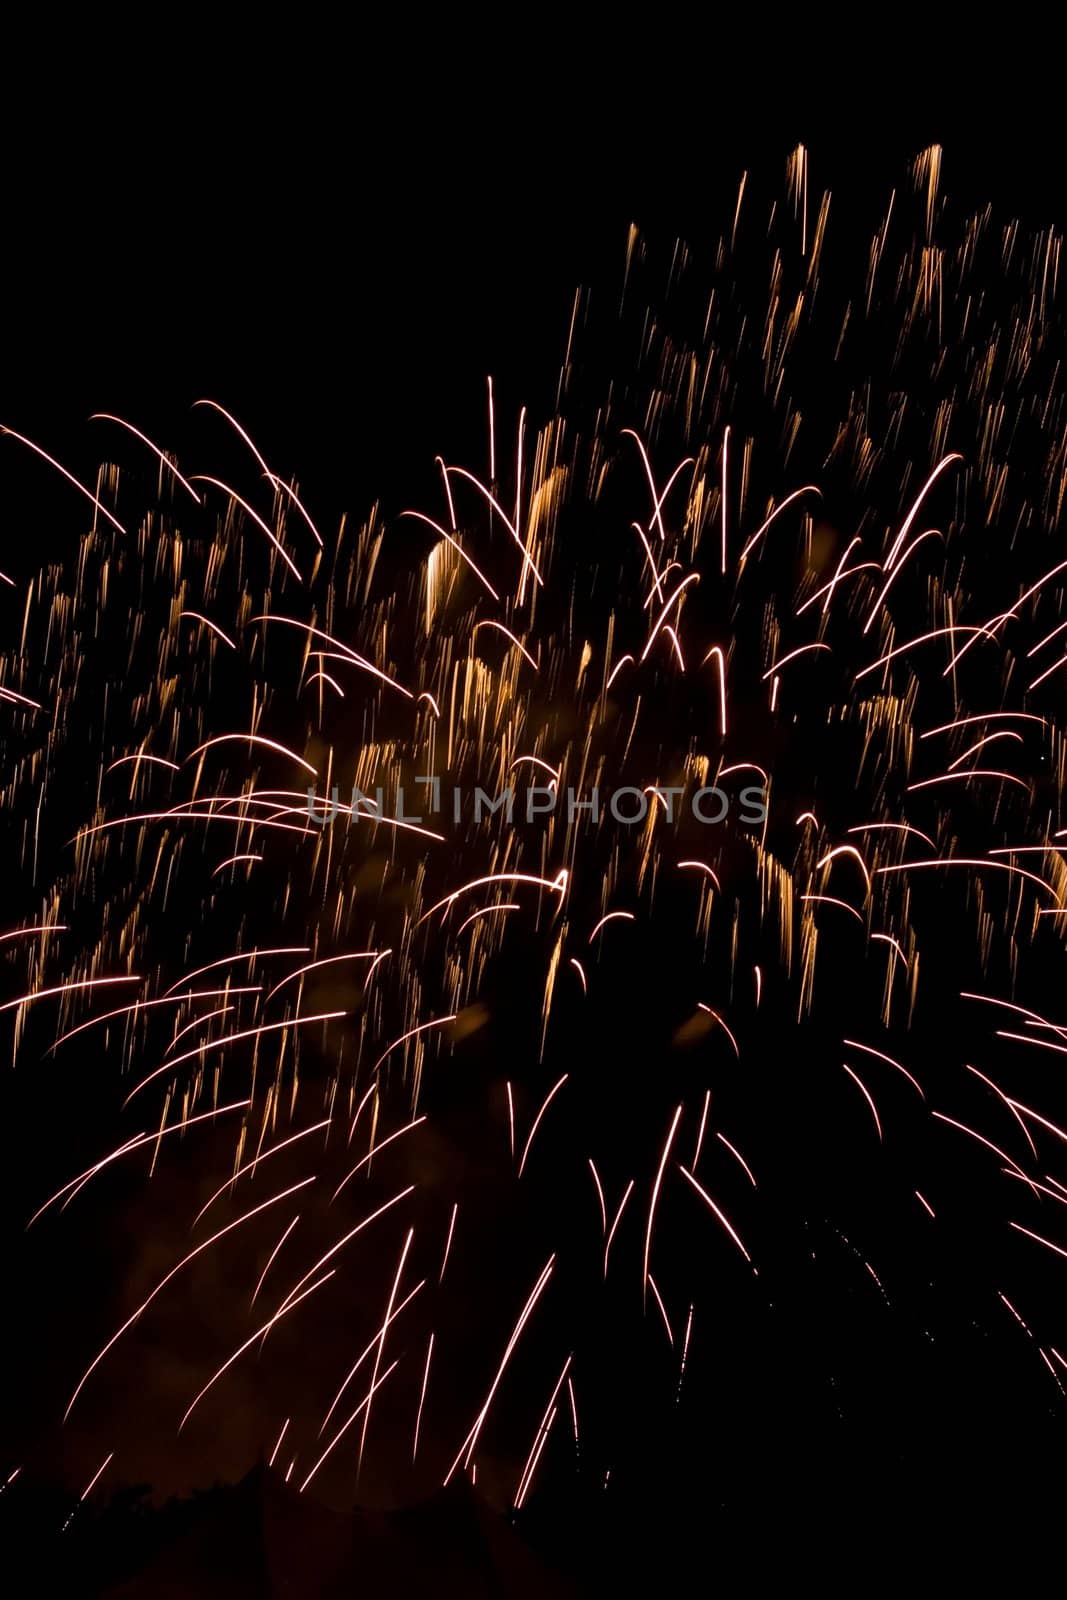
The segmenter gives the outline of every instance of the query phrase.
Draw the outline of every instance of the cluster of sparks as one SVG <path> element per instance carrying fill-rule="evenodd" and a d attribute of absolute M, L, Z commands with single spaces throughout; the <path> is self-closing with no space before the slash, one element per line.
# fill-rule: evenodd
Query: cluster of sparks
<path fill-rule="evenodd" d="M 94 419 L 116 461 L 85 482 L 38 441 L 6 428 L 5 457 L 59 476 L 88 521 L 75 560 L 7 590 L 0 687 L 7 864 L 26 914 L 0 935 L 15 1071 L 61 1073 L 66 1053 L 88 1058 L 117 1127 L 115 1143 L 28 1207 L 34 1229 L 71 1227 L 83 1196 L 123 1168 L 186 1187 L 190 1242 L 99 1340 L 70 1328 L 71 1378 L 57 1410 L 74 1417 L 133 1336 L 213 1254 L 253 1291 L 233 1298 L 231 1347 L 184 1353 L 203 1375 L 169 1422 L 178 1433 L 221 1407 L 236 1370 L 259 1372 L 264 1454 L 302 1492 L 330 1474 L 351 1486 L 399 1429 L 420 1484 L 475 1475 L 484 1456 L 499 1493 L 520 1508 L 553 1458 L 610 1480 L 612 1456 L 593 1424 L 602 1324 L 589 1295 L 653 1333 L 640 1348 L 673 1405 L 697 1355 L 704 1297 L 766 1297 L 783 1201 L 759 1156 L 775 1105 L 766 1056 L 784 1049 L 834 1136 L 884 1159 L 894 1203 L 939 1226 L 938 1149 L 967 1141 L 1022 1251 L 1067 1257 L 1067 1184 L 1052 1172 L 1067 1134 L 1032 1078 L 1067 1051 L 1067 1026 L 1021 999 L 1032 950 L 1049 970 L 1067 933 L 1065 746 L 1056 700 L 1067 670 L 1066 563 L 1052 546 L 1067 469 L 1067 393 L 1050 352 L 1060 242 L 973 217 L 943 245 L 939 151 L 916 163 L 915 198 L 895 196 L 831 338 L 816 316 L 830 205 L 812 206 L 802 149 L 769 224 L 742 182 L 693 339 L 634 301 L 643 245 L 630 239 L 621 327 L 636 327 L 627 380 L 577 404 L 585 304 L 577 301 L 556 417 L 532 437 L 524 413 L 505 427 L 488 387 L 488 462 L 482 474 L 439 462 L 440 504 L 325 532 L 304 489 L 275 470 L 241 420 L 212 400 L 198 414 L 243 464 L 239 482 L 197 472 L 124 417 Z M 632 827 L 587 804 L 514 820 L 429 810 L 425 776 L 468 793 L 536 785 L 584 797 L 629 785 L 650 799 Z M 876 319 L 889 349 L 809 455 L 791 366 L 844 360 L 854 328 Z M 702 827 L 666 795 L 765 786 L 766 821 Z M 344 1301 L 352 1355 L 337 1372 L 307 1374 L 333 1295 L 357 1284 L 362 1327 Z M 637 1062 L 601 1059 L 602 1018 L 634 1008 L 658 1051 Z M 998 1281 L 988 1295 L 1024 1328 L 1059 1391 L 1067 1357 Z M 762 310 L 730 284 L 746 226 L 769 262 Z M 937 1007 L 989 1020 L 986 1060 L 961 1060 Z M 993 258 L 1013 290 L 989 310 L 979 267 Z M 1012 467 L 1014 440 L 1043 441 L 1033 483 Z M 971 983 L 939 994 L 946 939 Z M 404 816 L 347 799 L 378 790 L 409 797 Z M 669 292 L 689 295 L 696 270 L 679 248 Z M 653 948 L 671 982 L 641 981 L 642 951 Z M 103 1438 L 92 1489 L 124 1442 Z M 897 219 L 910 202 L 919 214 L 895 256 Z M 881 1269 L 860 1254 L 875 1293 L 892 1298 Z M 476 1283 L 487 1311 L 473 1329 L 466 1307 Z M 285 1328 L 289 1360 L 268 1364 Z"/>

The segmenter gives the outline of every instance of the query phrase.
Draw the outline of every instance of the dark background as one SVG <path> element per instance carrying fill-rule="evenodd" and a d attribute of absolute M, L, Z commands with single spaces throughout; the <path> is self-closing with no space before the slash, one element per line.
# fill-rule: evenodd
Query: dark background
<path fill-rule="evenodd" d="M 493 372 L 503 408 L 527 403 L 535 417 L 551 404 L 576 287 L 617 283 L 630 222 L 659 240 L 711 241 L 746 169 L 759 187 L 783 188 L 786 157 L 799 141 L 811 150 L 811 192 L 833 191 L 831 255 L 850 237 L 858 261 L 912 157 L 931 141 L 945 146 L 942 189 L 964 208 L 987 201 L 1036 228 L 1064 219 L 1063 145 L 1039 47 L 1024 32 L 970 44 L 911 18 L 864 50 L 838 35 L 770 28 L 745 39 L 723 26 L 619 21 L 584 31 L 530 15 L 511 34 L 498 25 L 398 38 L 256 32 L 231 42 L 176 26 L 156 40 L 81 38 L 10 49 L 0 70 L 4 233 L 0 263 L 0 421 L 38 438 L 73 468 L 96 466 L 99 445 L 82 423 L 91 410 L 113 410 L 179 445 L 187 406 L 207 394 L 236 412 L 279 471 L 295 471 L 323 508 L 359 515 L 376 496 L 413 503 L 435 457 L 484 451 L 484 377 Z"/>

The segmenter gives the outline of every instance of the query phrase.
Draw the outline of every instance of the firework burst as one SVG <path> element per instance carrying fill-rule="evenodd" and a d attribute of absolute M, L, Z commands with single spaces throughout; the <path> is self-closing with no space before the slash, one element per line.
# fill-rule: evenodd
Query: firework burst
<path fill-rule="evenodd" d="M 205 473 L 122 417 L 94 419 L 108 461 L 88 483 L 13 429 L 2 447 L 62 480 L 90 524 L 72 561 L 3 587 L 8 651 L 0 666 L 8 898 L 1 1001 L 41 1178 L 20 1203 L 53 1263 L 84 1252 L 41 1437 L 73 1457 L 81 1480 L 182 1451 L 234 1471 L 261 1449 L 302 1492 L 402 1498 L 465 1474 L 518 1508 L 555 1476 L 602 1487 L 643 1449 L 658 1416 L 707 1406 L 715 1380 L 740 1385 L 754 1407 L 798 1384 L 831 1396 L 843 1302 L 907 1336 L 936 1312 L 915 1284 L 934 1260 L 963 1261 L 979 1319 L 1018 1335 L 1014 1354 L 1059 1405 L 1066 1362 L 1043 1282 L 1064 1268 L 1063 1097 L 1054 1073 L 1067 1033 L 1049 989 L 1067 933 L 1063 792 L 1064 573 L 1057 536 L 1067 460 L 1067 410 L 1055 339 L 1060 242 L 945 205 L 936 150 L 920 158 L 858 268 L 829 259 L 830 197 L 815 202 L 803 149 L 774 204 L 742 187 L 711 261 L 631 240 L 610 315 L 577 296 L 553 418 L 504 417 L 488 386 L 486 460 L 476 469 L 440 461 L 438 502 L 321 529 L 313 499 L 219 402 L 202 403 L 189 456 L 234 463 Z M 120 1216 L 125 1246 L 118 1273 L 101 1242 Z M 796 1341 L 810 1302 L 825 1306 L 823 1333 Z M 766 1370 L 801 1343 L 802 1375 Z"/>

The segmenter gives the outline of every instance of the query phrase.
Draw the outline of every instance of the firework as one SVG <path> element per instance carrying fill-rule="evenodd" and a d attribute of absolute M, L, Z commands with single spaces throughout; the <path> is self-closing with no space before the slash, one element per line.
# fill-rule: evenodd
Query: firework
<path fill-rule="evenodd" d="M 53 1264 L 84 1254 L 40 1437 L 90 1490 L 103 1472 L 237 1470 L 284 1447 L 294 1486 L 333 1497 L 409 1498 L 462 1473 L 516 1509 L 563 1477 L 602 1487 L 635 1467 L 660 1412 L 701 1411 L 724 1380 L 772 1411 L 766 1366 L 819 1295 L 829 1325 L 858 1298 L 892 1330 L 935 1314 L 917 1279 L 969 1235 L 974 1314 L 1060 1404 L 1063 1364 L 1046 1279 L 1058 1271 L 1064 1095 L 1048 1064 L 1067 1048 L 1051 985 L 1067 934 L 1061 673 L 1065 563 L 1056 542 L 1067 464 L 1067 397 L 1055 352 L 1060 240 L 956 213 L 940 196 L 937 152 L 916 163 L 853 281 L 827 260 L 829 197 L 810 205 L 807 156 L 795 153 L 784 202 L 762 204 L 747 186 L 710 262 L 631 240 L 610 316 L 578 296 L 553 418 L 504 420 L 490 386 L 484 467 L 439 464 L 439 503 L 321 531 L 313 499 L 218 401 L 204 404 L 186 460 L 123 417 L 93 420 L 108 461 L 85 483 L 20 431 L 2 443 L 62 479 L 86 525 L 73 560 L 6 586 L 0 688 L 8 891 L 1 1000 L 36 1173 L 22 1210 Z M 824 1338 L 799 1382 L 819 1388 L 838 1357 Z M 234 461 L 226 477 L 193 469 L 212 451 Z M 119 1271 L 106 1246 L 120 1219 Z"/>

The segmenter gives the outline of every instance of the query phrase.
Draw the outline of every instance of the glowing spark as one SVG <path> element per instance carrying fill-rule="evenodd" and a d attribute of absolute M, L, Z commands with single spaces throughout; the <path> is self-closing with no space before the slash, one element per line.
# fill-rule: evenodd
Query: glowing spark
<path fill-rule="evenodd" d="M 0 1012 L 16 1009 L 21 1006 L 30 1004 L 42 999 L 98 987 L 131 983 L 138 983 L 142 981 L 139 975 L 126 976 L 76 981 L 27 993 L 13 1000 L 0 1005 Z"/>
<path fill-rule="evenodd" d="M 821 491 L 814 485 L 806 485 L 789 494 L 784 501 L 772 511 L 762 524 L 752 536 L 742 550 L 740 560 L 743 564 L 751 552 L 777 519 L 789 506 L 797 501 L 804 493 L 813 493 L 821 497 Z"/>
<path fill-rule="evenodd" d="M 740 1237 L 719 1207 L 688 1170 L 679 1164 L 678 1169 L 709 1207 L 742 1254 L 747 1262 L 751 1265 L 751 1258 Z"/>
<path fill-rule="evenodd" d="M 367 1153 L 346 1176 L 337 1187 L 331 1198 L 331 1204 L 351 1179 L 366 1165 L 384 1149 L 400 1137 L 426 1121 L 426 1116 L 422 1115 L 416 1118 L 389 1136 Z"/>
<path fill-rule="evenodd" d="M 458 1203 L 454 1203 L 452 1209 L 443 1257 L 438 1280 L 439 1284 L 443 1282 L 451 1248 L 458 1211 Z M 514 1155 L 514 1144 L 512 1144 L 512 1155 Z"/>
<path fill-rule="evenodd" d="M 89 1377 L 123 1334 L 138 1321 L 147 1308 L 167 1284 L 186 1266 L 223 1237 L 272 1206 L 305 1188 L 316 1180 L 312 1177 L 303 1180 L 256 1206 L 225 1226 L 186 1254 L 156 1285 L 147 1297 L 103 1347 L 90 1364 L 74 1389 L 63 1416 L 64 1423 Z"/>
<path fill-rule="evenodd" d="M 431 1029 L 443 1027 L 456 1020 L 457 1014 L 453 1013 L 439 1019 L 435 1019 L 411 1028 L 391 1043 L 378 1059 L 372 1069 L 371 1076 L 376 1076 L 380 1067 L 392 1051 L 413 1037 L 419 1036 Z"/>
<path fill-rule="evenodd" d="M 665 1169 L 670 1155 L 671 1148 L 683 1111 L 683 1106 L 679 1105 L 676 1109 L 663 1148 L 658 1169 L 651 1193 L 645 1236 L 642 1269 L 642 1280 L 643 1300 L 647 1295 L 647 1288 L 652 1236 L 656 1206 L 658 1199 Z"/>
<path fill-rule="evenodd" d="M 607 1275 L 608 1261 L 611 1245 L 627 1202 L 634 1188 L 634 1180 L 631 1179 L 628 1183 L 611 1224 L 605 1244 L 603 1268 L 605 1280 Z"/>
<path fill-rule="evenodd" d="M 417 1457 L 418 1446 L 422 1415 L 427 1389 L 431 1361 L 434 1343 L 434 1335 L 432 1331 L 429 1337 L 414 1431 L 412 1459 L 413 1465 Z"/>
<path fill-rule="evenodd" d="M 502 632 L 519 651 L 535 671 L 539 671 L 538 664 L 518 638 L 504 625 L 492 620 L 488 620 L 477 623 L 473 631 L 476 635 L 480 628 L 492 628 Z"/>
<path fill-rule="evenodd" d="M 236 650 L 237 646 L 231 638 L 219 627 L 207 617 L 195 611 L 189 610 L 183 610 L 179 615 L 179 620 L 189 618 L 206 627 L 224 642 L 229 648 Z"/>
<path fill-rule="evenodd" d="M 549 1106 L 556 1094 L 567 1080 L 569 1075 L 565 1072 L 549 1091 L 531 1127 L 520 1161 L 518 1171 L 518 1178 L 522 1176 L 536 1132 Z"/>
<path fill-rule="evenodd" d="M 483 1405 L 444 1480 L 446 1487 L 462 1459 L 465 1467 L 469 1465 L 493 1400 L 518 1341 L 552 1275 L 556 1258 L 553 1253 L 542 1270 L 528 1298 L 511 1335 L 498 1368 Z"/>
<path fill-rule="evenodd" d="M 475 575 L 494 600 L 499 602 L 500 597 L 489 581 L 455 538 L 439 524 L 429 517 L 415 510 L 406 510 L 399 515 L 416 519 L 426 524 L 453 549 Z M 446 474 L 446 487 L 448 484 L 448 479 Z"/>
<path fill-rule="evenodd" d="M 745 1159 L 736 1148 L 722 1133 L 718 1132 L 716 1136 L 730 1152 L 741 1166 L 753 1187 L 757 1187 L 756 1179 Z"/>
<path fill-rule="evenodd" d="M 883 1137 L 883 1131 L 875 1103 L 867 1088 L 852 1068 L 847 1063 L 842 1063 L 842 1068 L 857 1085 L 860 1089 L 870 1108 L 873 1116 L 880 1142 Z"/>
<path fill-rule="evenodd" d="M 237 1348 L 198 1393 L 182 1417 L 177 1430 L 180 1435 L 192 1413 L 214 1385 L 237 1360 L 287 1314 L 335 1275 L 332 1269 L 324 1277 L 313 1284 L 300 1295 L 291 1299 L 282 1307 L 254 1334 Z"/>
<path fill-rule="evenodd" d="M 197 1047 L 167 1060 L 135 1086 L 123 1103 L 124 1107 L 153 1080 L 188 1060 L 197 1059 L 209 1053 L 246 1039 L 293 1028 L 342 1018 L 349 1014 L 343 1011 L 335 1011 L 304 1017 L 296 1017 L 277 1023 L 265 1024 L 214 1040 L 201 1042 Z"/>
<path fill-rule="evenodd" d="M 303 577 L 295 563 L 286 552 L 274 532 L 262 517 L 234 490 L 220 480 L 206 475 L 195 475 L 194 480 L 208 483 L 222 491 L 245 512 L 265 534 L 272 545 L 298 581 L 303 583 Z"/>
<path fill-rule="evenodd" d="M 353 1424 L 369 1405 L 376 1390 L 382 1387 L 398 1364 L 398 1360 L 394 1360 L 382 1375 L 375 1387 L 371 1389 L 320 1456 L 300 1486 L 298 1492 L 303 1493 L 335 1447 Z"/>
<path fill-rule="evenodd" d="M 8 435 L 24 445 L 58 472 L 87 499 L 119 533 L 125 535 L 126 530 L 98 499 L 54 458 L 32 441 L 10 428 L 0 424 L 0 434 Z"/>
<path fill-rule="evenodd" d="M 115 1452 L 113 1450 L 103 1461 L 80 1495 L 80 1502 L 84 1502 L 87 1498 L 112 1460 Z"/>
<path fill-rule="evenodd" d="M 376 1351 L 367 1406 L 364 1414 L 357 1465 L 357 1480 L 361 1469 L 371 1411 L 370 1401 L 375 1391 L 386 1336 L 393 1314 L 393 1309 L 405 1263 L 414 1235 L 414 1228 L 409 1228 L 401 1253 L 387 1304 L 386 1313 L 376 1343 Z"/>

